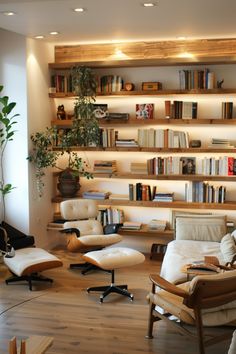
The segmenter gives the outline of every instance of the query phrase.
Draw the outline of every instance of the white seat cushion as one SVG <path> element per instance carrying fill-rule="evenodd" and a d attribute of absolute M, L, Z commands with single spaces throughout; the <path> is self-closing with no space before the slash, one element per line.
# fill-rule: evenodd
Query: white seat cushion
<path fill-rule="evenodd" d="M 187 264 L 199 260 L 199 261 L 204 259 L 204 256 L 214 256 L 218 258 L 220 263 L 224 265 L 224 259 L 220 249 L 220 243 L 218 242 L 205 241 L 179 240 L 174 240 L 169 243 L 164 257 L 161 269 L 161 276 L 167 280 L 174 283 L 178 283 L 186 281 L 186 274 L 181 271 L 182 267 Z"/>
<path fill-rule="evenodd" d="M 11 272 L 18 276 L 28 275 L 34 273 L 49 269 L 56 267 L 62 266 L 62 262 L 55 256 L 51 254 L 43 249 L 39 248 L 24 248 L 15 251 L 15 256 L 12 258 L 8 258 L 4 257 L 4 262 Z"/>
<path fill-rule="evenodd" d="M 145 256 L 143 254 L 136 250 L 124 247 L 115 247 L 113 248 L 108 248 L 98 251 L 94 251 L 86 253 L 82 257 L 87 261 L 103 269 L 108 270 L 125 267 L 132 266 L 141 263 L 145 260 Z"/>

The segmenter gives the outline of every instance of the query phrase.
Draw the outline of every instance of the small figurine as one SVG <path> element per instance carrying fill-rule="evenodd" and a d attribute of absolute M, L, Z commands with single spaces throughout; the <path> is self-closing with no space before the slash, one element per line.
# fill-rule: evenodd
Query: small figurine
<path fill-rule="evenodd" d="M 57 111 L 57 119 L 60 120 L 65 120 L 66 118 L 66 113 L 64 109 L 64 105 L 59 105 Z"/>
<path fill-rule="evenodd" d="M 222 88 L 222 87 L 224 80 L 223 78 L 220 82 L 218 79 L 217 84 L 217 88 Z"/>

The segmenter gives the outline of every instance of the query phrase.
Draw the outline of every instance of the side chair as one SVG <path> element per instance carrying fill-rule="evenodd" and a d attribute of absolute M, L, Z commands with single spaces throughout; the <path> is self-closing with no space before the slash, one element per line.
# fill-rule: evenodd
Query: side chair
<path fill-rule="evenodd" d="M 199 354 L 205 354 L 205 346 L 214 344 L 222 340 L 232 337 L 232 331 L 228 330 L 223 334 L 208 338 L 206 327 L 227 326 L 232 326 L 235 330 L 236 320 L 236 270 L 228 271 L 214 275 L 195 276 L 190 282 L 183 283 L 176 286 L 158 275 L 151 274 L 150 279 L 152 283 L 152 291 L 149 293 L 148 298 L 150 304 L 148 324 L 148 329 L 146 338 L 153 338 L 153 326 L 156 321 L 163 320 L 168 325 L 178 330 L 181 334 L 188 335 L 192 340 L 194 339 L 198 342 Z"/>

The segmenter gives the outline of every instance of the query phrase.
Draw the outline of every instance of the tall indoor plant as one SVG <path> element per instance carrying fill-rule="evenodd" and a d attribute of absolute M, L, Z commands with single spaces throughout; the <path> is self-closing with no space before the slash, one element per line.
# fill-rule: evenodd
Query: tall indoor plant
<path fill-rule="evenodd" d="M 86 146 L 97 145 L 99 141 L 99 128 L 97 120 L 94 114 L 94 106 L 96 91 L 96 82 L 94 74 L 90 68 L 84 67 L 72 67 L 72 79 L 76 98 L 74 106 L 74 115 L 71 130 L 65 130 L 62 136 L 56 127 L 48 128 L 43 132 L 37 132 L 31 136 L 33 148 L 28 158 L 35 166 L 36 172 L 37 187 L 40 196 L 42 196 L 44 183 L 43 178 L 45 174 L 45 169 L 49 167 L 54 167 L 60 169 L 58 161 L 62 155 L 67 155 L 67 167 L 59 175 L 58 187 L 62 195 L 68 197 L 72 197 L 80 189 L 79 180 L 80 175 L 88 178 L 92 178 L 92 174 L 88 172 L 86 162 L 80 157 L 76 151 L 72 151 L 74 146 Z M 60 152 L 54 150 L 55 144 L 60 150 Z"/>
<path fill-rule="evenodd" d="M 9 183 L 5 183 L 4 168 L 4 160 L 6 148 L 9 142 L 12 141 L 15 133 L 15 124 L 17 123 L 15 119 L 20 114 L 12 114 L 13 109 L 15 108 L 16 104 L 15 102 L 9 102 L 9 96 L 0 96 L 0 191 L 2 198 L 2 216 L 1 214 L 2 221 L 5 221 L 5 196 L 15 188 Z M 3 90 L 3 86 L 0 85 L 0 95 Z"/>

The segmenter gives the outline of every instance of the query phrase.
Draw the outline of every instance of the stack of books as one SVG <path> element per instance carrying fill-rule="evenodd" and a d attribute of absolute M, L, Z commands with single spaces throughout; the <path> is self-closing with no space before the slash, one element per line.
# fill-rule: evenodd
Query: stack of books
<path fill-rule="evenodd" d="M 220 149 L 223 148 L 221 149 L 227 148 L 232 149 L 230 148 L 235 148 L 235 145 L 228 139 L 224 139 L 212 138 L 211 144 L 207 147 L 212 148 L 216 148 Z"/>
<path fill-rule="evenodd" d="M 122 229 L 131 230 L 140 230 L 142 225 L 140 222 L 126 221 L 123 224 L 122 228 L 121 226 Z"/>
<path fill-rule="evenodd" d="M 110 174 L 117 172 L 117 169 L 116 160 L 95 160 L 94 163 L 94 173 L 112 173 Z"/>
<path fill-rule="evenodd" d="M 160 220 L 154 219 L 150 221 L 148 225 L 149 229 L 152 230 L 164 231 L 166 228 L 166 224 L 168 223 L 164 220 Z"/>
<path fill-rule="evenodd" d="M 139 146 L 137 142 L 136 143 L 135 139 L 118 139 L 115 141 L 116 147 L 137 147 Z"/>
<path fill-rule="evenodd" d="M 174 193 L 172 192 L 173 193 L 168 193 L 156 192 L 154 197 L 153 200 L 153 201 L 160 202 L 173 202 L 174 198 Z"/>
<path fill-rule="evenodd" d="M 109 199 L 114 200 L 129 200 L 129 195 L 127 194 L 115 194 L 113 193 L 109 195 Z"/>
<path fill-rule="evenodd" d="M 89 190 L 82 193 L 83 197 L 83 198 L 88 199 L 101 199 L 99 200 L 107 199 L 109 198 L 110 192 L 104 191 L 93 190 Z"/>
<path fill-rule="evenodd" d="M 147 163 L 143 163 L 131 162 L 130 165 L 130 169 L 131 173 L 136 174 L 147 174 Z"/>

